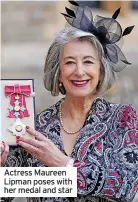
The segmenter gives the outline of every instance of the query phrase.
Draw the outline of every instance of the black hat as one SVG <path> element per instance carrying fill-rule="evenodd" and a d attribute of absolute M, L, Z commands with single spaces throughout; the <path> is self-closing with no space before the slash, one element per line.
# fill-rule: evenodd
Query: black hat
<path fill-rule="evenodd" d="M 78 3 L 74 1 L 69 1 L 72 5 L 72 10 L 66 7 L 65 7 L 67 14 L 63 13 L 61 13 L 65 18 L 70 25 L 85 32 L 95 35 L 95 36 L 100 42 L 102 44 L 105 55 L 105 57 L 109 62 L 113 70 L 113 71 L 118 72 L 124 69 L 126 66 L 132 64 L 127 61 L 127 60 L 121 50 L 123 43 L 123 37 L 126 35 L 130 34 L 134 27 L 135 26 L 131 26 L 127 27 L 123 32 L 121 25 L 117 22 L 116 18 L 117 18 L 120 12 L 120 8 L 115 11 L 112 17 L 104 17 L 97 15 L 93 18 L 92 12 L 91 8 L 90 8 L 86 6 L 84 8 L 80 7 Z"/>

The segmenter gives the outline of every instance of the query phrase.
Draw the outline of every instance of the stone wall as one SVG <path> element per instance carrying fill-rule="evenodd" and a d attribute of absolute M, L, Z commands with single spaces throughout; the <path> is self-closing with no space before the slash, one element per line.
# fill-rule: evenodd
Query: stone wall
<path fill-rule="evenodd" d="M 2 22 L 1 26 L 2 30 L 2 43 L 20 43 L 22 42 L 27 43 L 34 42 L 36 43 L 45 42 L 45 43 L 50 40 L 53 36 L 55 31 L 59 26 L 59 18 L 60 14 L 59 12 L 60 4 L 57 4 L 53 1 L 7 1 L 3 1 L 1 6 L 2 14 Z"/>

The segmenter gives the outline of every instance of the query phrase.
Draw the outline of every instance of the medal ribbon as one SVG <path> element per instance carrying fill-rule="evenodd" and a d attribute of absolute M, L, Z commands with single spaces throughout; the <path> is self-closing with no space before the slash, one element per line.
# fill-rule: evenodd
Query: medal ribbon
<path fill-rule="evenodd" d="M 14 114 L 16 111 L 15 106 L 16 106 L 14 102 L 18 100 L 19 102 L 19 107 L 23 107 L 26 108 L 26 102 L 25 97 L 27 96 L 28 98 L 31 94 L 31 86 L 29 85 L 21 85 L 21 86 L 18 84 L 13 85 L 15 86 L 5 86 L 5 95 L 6 97 L 10 97 L 10 105 L 13 106 L 13 110 L 9 110 L 9 112 L 8 117 L 11 118 L 16 118 Z M 30 115 L 27 109 L 23 110 L 25 111 L 18 110 L 19 115 L 18 118 L 21 118 L 30 116 Z M 17 100 L 16 96 L 20 96 L 19 97 Z"/>

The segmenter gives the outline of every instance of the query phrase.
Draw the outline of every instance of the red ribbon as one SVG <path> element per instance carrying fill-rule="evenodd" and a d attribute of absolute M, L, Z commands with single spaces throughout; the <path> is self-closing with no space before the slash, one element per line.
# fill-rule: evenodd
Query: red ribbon
<path fill-rule="evenodd" d="M 20 102 L 19 105 L 20 107 L 24 106 L 22 107 L 26 108 L 26 104 L 25 97 L 26 95 L 27 97 L 31 95 L 31 86 L 29 85 L 21 85 L 21 86 L 18 84 L 13 85 L 15 86 L 5 86 L 5 95 L 8 97 L 10 97 L 10 105 L 13 106 L 13 110 L 11 111 L 9 111 L 8 117 L 11 118 L 15 118 L 14 112 L 15 114 L 14 106 L 15 108 L 15 103 L 14 103 L 17 99 L 14 98 L 17 96 L 17 93 L 19 97 L 18 101 Z M 30 115 L 27 109 L 26 109 L 23 111 L 19 110 L 18 113 L 19 111 L 19 116 L 17 117 L 21 118 L 30 116 Z"/>
<path fill-rule="evenodd" d="M 11 96 L 13 94 L 23 94 L 27 96 L 30 96 L 31 92 L 31 86 L 29 85 L 25 85 L 21 86 L 18 84 L 13 85 L 15 86 L 5 86 L 5 95 L 7 96 Z"/>

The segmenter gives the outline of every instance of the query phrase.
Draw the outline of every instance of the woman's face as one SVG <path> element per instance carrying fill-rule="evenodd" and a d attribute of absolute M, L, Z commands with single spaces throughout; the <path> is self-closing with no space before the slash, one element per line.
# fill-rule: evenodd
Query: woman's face
<path fill-rule="evenodd" d="M 88 41 L 80 41 L 76 39 L 65 44 L 62 51 L 61 50 L 60 61 L 60 82 L 63 82 L 63 84 L 66 90 L 66 94 L 78 97 L 87 96 L 92 95 L 96 88 L 99 81 L 100 69 L 100 62 L 99 60 L 97 51 L 95 47 Z"/>

